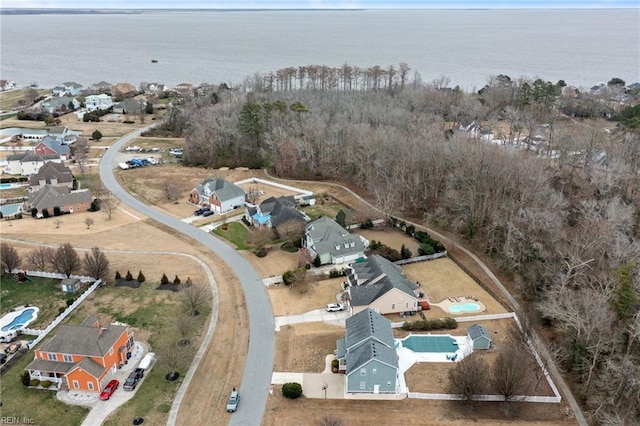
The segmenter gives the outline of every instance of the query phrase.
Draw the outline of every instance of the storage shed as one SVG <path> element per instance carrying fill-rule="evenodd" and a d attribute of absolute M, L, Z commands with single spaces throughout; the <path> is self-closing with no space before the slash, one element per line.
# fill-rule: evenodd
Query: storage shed
<path fill-rule="evenodd" d="M 467 336 L 469 340 L 469 343 L 473 350 L 480 349 L 489 349 L 492 344 L 492 340 L 487 329 L 479 324 L 475 324 L 467 328 Z"/>

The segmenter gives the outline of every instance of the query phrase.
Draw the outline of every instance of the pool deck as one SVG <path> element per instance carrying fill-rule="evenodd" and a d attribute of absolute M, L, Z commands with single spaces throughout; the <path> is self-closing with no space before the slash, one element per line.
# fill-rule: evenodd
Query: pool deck
<path fill-rule="evenodd" d="M 7 313 L 0 319 L 0 334 L 8 333 L 11 331 L 15 331 L 26 327 L 30 323 L 34 321 L 38 317 L 39 308 L 32 306 L 23 306 L 21 307 L 14 308 L 14 310 Z M 1 331 L 3 327 L 9 325 L 16 318 L 21 315 L 25 309 L 35 309 L 35 311 L 30 319 L 18 328 L 13 330 Z"/>
<path fill-rule="evenodd" d="M 486 306 L 474 296 L 469 295 L 467 296 L 459 296 L 446 298 L 441 301 L 437 303 L 431 303 L 431 306 L 435 306 L 452 315 L 456 315 L 477 314 L 486 311 Z M 449 308 L 453 305 L 465 304 L 466 303 L 475 303 L 479 305 L 480 309 L 475 311 L 463 312 L 450 312 Z"/>
<path fill-rule="evenodd" d="M 415 352 L 410 349 L 403 347 L 402 343 L 403 339 L 394 339 L 397 345 L 396 349 L 399 359 L 398 361 L 400 370 L 403 374 L 416 363 L 429 362 L 442 362 L 446 363 L 457 362 L 461 360 L 472 352 L 472 348 L 469 347 L 466 336 L 438 335 L 432 335 L 440 337 L 446 336 L 451 338 L 457 342 L 458 349 L 454 352 Z M 456 360 L 452 361 L 446 357 L 455 354 L 457 354 Z M 428 334 L 411 334 L 406 337 L 414 336 L 428 336 Z"/>

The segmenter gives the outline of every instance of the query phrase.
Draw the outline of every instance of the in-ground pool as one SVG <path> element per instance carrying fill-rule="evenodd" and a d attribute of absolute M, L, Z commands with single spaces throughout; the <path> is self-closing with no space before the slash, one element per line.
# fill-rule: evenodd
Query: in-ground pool
<path fill-rule="evenodd" d="M 0 321 L 1 327 L 0 331 L 7 332 L 17 330 L 23 328 L 37 318 L 38 308 L 34 307 L 28 307 L 17 311 L 11 312 L 5 315 Z"/>
<path fill-rule="evenodd" d="M 482 310 L 482 306 L 478 303 L 474 302 L 466 302 L 464 303 L 451 304 L 448 308 L 449 312 L 454 314 L 461 313 L 478 312 Z"/>
<path fill-rule="evenodd" d="M 414 352 L 429 353 L 455 353 L 458 349 L 458 345 L 455 339 L 449 336 L 423 335 L 410 335 L 402 340 L 402 346 L 411 350 Z"/>
<path fill-rule="evenodd" d="M 13 186 L 9 183 L 0 183 L 0 190 L 7 189 L 11 188 Z"/>

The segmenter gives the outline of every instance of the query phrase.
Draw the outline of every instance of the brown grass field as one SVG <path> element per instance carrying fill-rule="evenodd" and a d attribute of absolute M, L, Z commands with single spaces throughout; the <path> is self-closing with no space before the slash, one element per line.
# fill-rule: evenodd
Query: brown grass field
<path fill-rule="evenodd" d="M 272 307 L 274 316 L 279 316 L 299 314 L 315 309 L 323 308 L 327 303 L 336 303 L 336 295 L 341 292 L 340 284 L 345 278 L 338 278 L 315 281 L 310 278 L 310 282 L 302 286 L 291 288 L 284 285 L 272 286 L 268 288 L 268 293 Z"/>
<path fill-rule="evenodd" d="M 332 354 L 336 347 L 336 340 L 344 336 L 344 328 L 339 326 L 321 323 L 308 323 L 282 327 L 276 334 L 276 355 L 274 363 L 274 371 L 321 373 L 325 367 L 325 359 L 326 355 Z"/>

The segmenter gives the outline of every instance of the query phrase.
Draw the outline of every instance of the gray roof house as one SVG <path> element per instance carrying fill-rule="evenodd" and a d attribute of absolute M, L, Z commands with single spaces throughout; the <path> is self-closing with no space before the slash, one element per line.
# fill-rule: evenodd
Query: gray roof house
<path fill-rule="evenodd" d="M 390 322 L 381 315 L 370 309 L 366 309 L 346 319 L 346 329 L 345 338 L 338 340 L 336 353 L 339 363 L 339 370 L 345 372 L 346 388 L 347 393 L 398 393 L 398 374 L 399 370 L 398 357 L 394 348 L 394 341 Z"/>
<path fill-rule="evenodd" d="M 75 178 L 68 167 L 61 163 L 51 162 L 47 162 L 39 169 L 37 174 L 31 175 L 29 179 L 30 191 L 32 192 L 36 192 L 43 187 L 48 184 L 55 186 L 63 186 L 72 189 Z"/>
<path fill-rule="evenodd" d="M 59 140 L 49 135 L 47 135 L 34 147 L 34 151 L 38 154 L 43 155 L 49 155 L 58 154 L 62 160 L 67 160 L 71 159 L 71 150 L 69 146 L 61 143 Z"/>
<path fill-rule="evenodd" d="M 407 279 L 400 267 L 379 255 L 373 255 L 363 261 L 351 264 L 347 270 L 347 278 L 350 285 L 348 289 L 349 293 L 349 302 L 355 313 L 368 307 L 382 314 L 417 311 L 421 309 L 419 303 L 419 297 L 421 293 L 417 284 Z"/>
<path fill-rule="evenodd" d="M 7 165 L 4 169 L 4 173 L 8 174 L 29 176 L 30 175 L 37 174 L 41 167 L 48 162 L 62 162 L 60 155 L 56 154 L 52 154 L 40 155 L 32 151 L 27 151 L 22 153 L 9 155 L 6 157 Z"/>
<path fill-rule="evenodd" d="M 473 348 L 473 350 L 480 349 L 489 349 L 492 344 L 492 340 L 488 330 L 484 327 L 478 324 L 475 324 L 467 328 L 467 335 L 469 342 L 469 346 Z"/>
<path fill-rule="evenodd" d="M 245 200 L 246 194 L 243 189 L 232 183 L 220 178 L 207 178 L 192 190 L 189 197 L 189 202 L 199 205 L 208 206 L 216 213 L 223 213 L 245 205 Z"/>
<path fill-rule="evenodd" d="M 274 197 L 270 197 L 258 205 L 254 206 L 247 206 L 244 217 L 252 226 L 266 226 L 269 228 L 276 228 L 281 225 L 288 222 L 296 222 L 302 225 L 307 222 L 306 216 L 296 208 L 296 202 L 293 196 L 283 196 L 278 198 Z"/>
<path fill-rule="evenodd" d="M 40 212 L 45 209 L 54 209 L 58 207 L 63 211 L 87 211 L 93 199 L 92 193 L 89 189 L 70 191 L 68 187 L 54 186 L 49 184 L 43 186 L 39 191 L 29 194 L 29 200 L 25 210 L 29 210 L 35 208 Z M 49 214 L 55 213 L 49 210 Z"/>
<path fill-rule="evenodd" d="M 351 234 L 336 222 L 328 217 L 324 216 L 307 225 L 305 232 L 304 245 L 310 251 L 313 257 L 317 255 L 320 259 L 320 264 L 340 264 L 352 262 L 365 257 L 364 252 L 365 248 L 368 244 L 367 240 L 356 234 Z"/>

